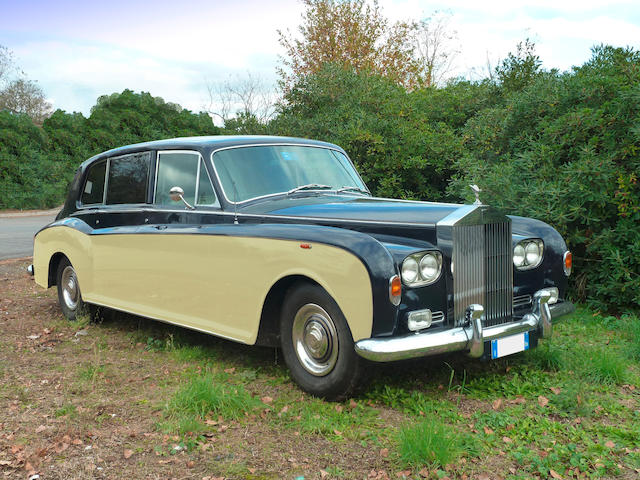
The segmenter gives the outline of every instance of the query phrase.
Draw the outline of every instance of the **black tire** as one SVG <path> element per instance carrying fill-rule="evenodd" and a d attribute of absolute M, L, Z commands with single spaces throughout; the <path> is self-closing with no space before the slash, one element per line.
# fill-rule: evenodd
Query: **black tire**
<path fill-rule="evenodd" d="M 290 289 L 285 299 L 281 313 L 280 330 L 281 344 L 284 358 L 294 380 L 303 390 L 315 396 L 331 400 L 340 401 L 355 393 L 364 380 L 364 360 L 355 353 L 353 338 L 345 318 L 337 304 L 329 294 L 319 286 L 308 284 L 298 284 Z"/>
<path fill-rule="evenodd" d="M 78 279 L 75 271 L 69 260 L 65 257 L 59 263 L 56 276 L 56 281 L 59 304 L 64 315 L 68 320 L 73 321 L 77 320 L 78 316 L 87 310 L 81 295 Z"/>

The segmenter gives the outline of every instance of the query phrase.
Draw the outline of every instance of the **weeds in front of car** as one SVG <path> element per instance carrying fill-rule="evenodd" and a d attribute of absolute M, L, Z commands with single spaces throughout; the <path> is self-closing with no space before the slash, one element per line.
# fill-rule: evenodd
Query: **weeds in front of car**
<path fill-rule="evenodd" d="M 411 467 L 419 471 L 422 467 L 434 468 L 439 466 L 444 467 L 456 461 L 463 453 L 475 457 L 478 453 L 478 446 L 471 435 L 458 433 L 455 428 L 434 418 L 429 418 L 416 423 L 404 425 L 397 431 L 398 457 L 402 467 Z"/>
<path fill-rule="evenodd" d="M 181 387 L 175 393 L 165 407 L 169 418 L 175 418 L 184 423 L 187 419 L 201 421 L 208 417 L 215 418 L 219 416 L 229 420 L 238 420 L 263 405 L 259 400 L 248 393 L 242 385 L 227 383 L 222 375 L 214 375 L 210 373 L 205 373 L 201 375 L 194 375 Z"/>

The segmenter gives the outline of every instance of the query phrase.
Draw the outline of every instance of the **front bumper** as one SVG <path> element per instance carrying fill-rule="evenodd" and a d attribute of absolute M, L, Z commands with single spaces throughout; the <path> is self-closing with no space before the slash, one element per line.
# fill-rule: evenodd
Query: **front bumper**
<path fill-rule="evenodd" d="M 484 328 L 482 326 L 482 317 L 485 309 L 480 305 L 470 305 L 467 310 L 468 321 L 467 325 L 433 333 L 426 332 L 406 335 L 401 337 L 383 338 L 371 338 L 358 341 L 355 345 L 356 353 L 366 359 L 378 362 L 389 362 L 440 354 L 457 351 L 467 351 L 470 356 L 477 358 L 483 355 L 485 342 L 496 339 L 534 330 L 538 332 L 543 339 L 552 336 L 552 323 L 562 316 L 571 313 L 574 309 L 573 303 L 565 301 L 551 305 L 547 304 L 550 296 L 544 289 L 535 293 L 532 312 L 527 314 L 520 320 L 505 324 Z"/>

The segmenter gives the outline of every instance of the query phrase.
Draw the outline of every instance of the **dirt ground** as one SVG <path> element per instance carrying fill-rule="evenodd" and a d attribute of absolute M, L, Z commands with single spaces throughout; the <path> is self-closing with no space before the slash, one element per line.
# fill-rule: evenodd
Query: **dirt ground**
<path fill-rule="evenodd" d="M 157 425 L 162 418 L 167 393 L 180 384 L 180 373 L 190 367 L 161 352 L 149 351 L 141 342 L 132 342 L 130 334 L 143 319 L 130 318 L 130 323 L 74 325 L 63 318 L 58 307 L 55 289 L 43 290 L 25 272 L 28 259 L 0 262 L 0 436 L 0 478 L 80 479 L 95 478 L 169 479 L 276 478 L 329 478 L 325 468 L 338 467 L 352 478 L 396 478 L 388 461 L 375 449 L 361 447 L 358 442 L 335 442 L 318 435 L 304 435 L 266 420 L 235 422 L 222 421 L 206 434 L 207 442 L 188 452 L 176 448 L 181 437 L 162 434 Z M 224 342 L 227 350 L 241 358 L 246 355 L 264 355 L 267 363 L 271 352 L 254 353 L 247 347 Z M 276 398 L 280 387 L 256 383 L 253 394 Z M 393 412 L 381 412 L 381 423 L 396 421 Z"/>

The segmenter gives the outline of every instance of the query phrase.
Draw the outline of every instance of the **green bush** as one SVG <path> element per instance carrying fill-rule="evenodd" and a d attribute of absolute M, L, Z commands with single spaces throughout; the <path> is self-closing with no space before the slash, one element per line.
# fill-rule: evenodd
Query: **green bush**
<path fill-rule="evenodd" d="M 540 72 L 520 90 L 506 93 L 502 102 L 480 111 L 468 121 L 462 130 L 465 152 L 457 161 L 458 174 L 451 181 L 448 192 L 469 198 L 467 183 L 479 183 L 484 191 L 483 200 L 510 213 L 534 217 L 548 222 L 558 229 L 574 253 L 575 273 L 572 280 L 574 294 L 581 300 L 587 300 L 601 308 L 618 311 L 639 306 L 640 264 L 638 258 L 640 231 L 637 227 L 640 216 L 640 189 L 637 182 L 640 171 L 640 53 L 627 49 L 601 46 L 594 48 L 592 60 L 567 73 Z"/>
<path fill-rule="evenodd" d="M 461 154 L 461 141 L 452 128 L 442 121 L 432 121 L 418 108 L 413 96 L 401 87 L 380 76 L 360 74 L 329 64 L 322 71 L 303 78 L 286 96 L 277 117 L 270 126 L 276 134 L 319 139 L 335 143 L 343 147 L 354 161 L 361 175 L 375 195 L 400 198 L 441 200 L 446 198 L 446 184 L 452 173 L 453 160 Z"/>
<path fill-rule="evenodd" d="M 60 110 L 44 121 L 42 128 L 36 126 L 28 116 L 12 114 L 4 111 L 0 113 L 0 208 L 26 209 L 55 207 L 63 202 L 69 185 L 79 164 L 91 156 L 106 150 L 127 144 L 173 137 L 218 134 L 219 130 L 206 113 L 195 114 L 147 93 L 136 93 L 126 90 L 121 93 L 100 97 L 89 118 L 79 113 L 70 114 Z"/>

